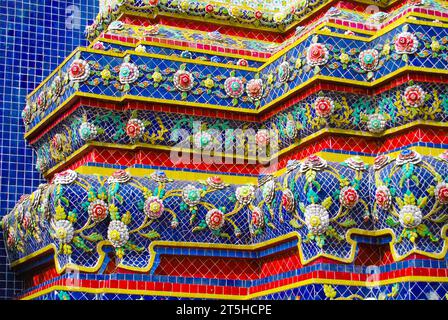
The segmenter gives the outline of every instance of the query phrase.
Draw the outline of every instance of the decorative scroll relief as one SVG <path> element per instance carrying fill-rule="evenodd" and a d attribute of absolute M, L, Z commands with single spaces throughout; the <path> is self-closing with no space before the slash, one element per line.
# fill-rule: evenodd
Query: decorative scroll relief
<path fill-rule="evenodd" d="M 446 152 L 437 157 L 424 157 L 412 150 L 404 150 L 395 160 L 385 156 L 378 157 L 371 168 L 355 156 L 342 163 L 330 163 L 314 155 L 301 162 L 295 161 L 289 163 L 285 174 L 279 178 L 263 177 L 258 185 L 227 185 L 218 177 L 211 177 L 203 181 L 175 181 L 167 177 L 165 173 L 157 171 L 146 177 L 132 177 L 124 171 L 118 171 L 110 177 L 80 175 L 71 170 L 57 175 L 52 184 L 42 186 L 32 194 L 22 198 L 11 213 L 3 218 L 2 222 L 10 260 L 13 262 L 51 245 L 55 247 L 59 269 L 69 263 L 88 268 L 98 267 L 105 250 L 114 250 L 123 267 L 148 268 L 151 243 L 158 240 L 177 242 L 200 242 L 245 245 L 283 236 L 295 231 L 301 239 L 299 243 L 302 258 L 306 262 L 322 254 L 339 260 L 351 261 L 356 253 L 351 234 L 391 235 L 391 251 L 398 260 L 413 252 L 441 258 L 445 255 L 448 199 L 448 156 Z"/>

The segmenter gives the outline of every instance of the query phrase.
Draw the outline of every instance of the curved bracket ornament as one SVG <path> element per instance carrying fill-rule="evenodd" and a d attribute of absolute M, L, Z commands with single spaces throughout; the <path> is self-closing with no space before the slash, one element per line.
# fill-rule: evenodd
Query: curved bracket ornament
<path fill-rule="evenodd" d="M 446 222 L 448 218 L 445 195 L 447 194 L 446 183 L 446 167 L 439 160 L 428 157 L 423 157 L 414 150 L 404 150 L 398 156 L 396 160 L 375 171 L 375 181 L 377 188 L 374 209 L 387 215 L 384 219 L 385 227 L 391 228 L 398 233 L 393 245 L 400 256 L 412 251 L 438 253 L 443 252 L 446 242 Z"/>

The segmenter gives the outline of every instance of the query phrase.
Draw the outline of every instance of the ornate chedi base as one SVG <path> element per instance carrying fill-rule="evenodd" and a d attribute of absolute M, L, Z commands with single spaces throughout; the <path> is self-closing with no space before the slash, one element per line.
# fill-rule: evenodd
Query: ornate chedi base
<path fill-rule="evenodd" d="M 150 299 L 173 298 L 266 299 L 448 299 L 447 237 L 448 177 L 447 129 L 448 99 L 446 80 L 448 61 L 448 9 L 443 1 L 406 1 L 382 1 L 380 13 L 364 14 L 369 1 L 301 1 L 290 10 L 241 8 L 236 4 L 216 4 L 162 1 L 125 1 L 103 13 L 87 31 L 92 46 L 78 49 L 30 95 L 22 116 L 27 130 L 25 137 L 37 152 L 37 168 L 50 181 L 30 195 L 24 196 L 2 221 L 11 267 L 24 278 L 26 286 L 19 299 Z"/>

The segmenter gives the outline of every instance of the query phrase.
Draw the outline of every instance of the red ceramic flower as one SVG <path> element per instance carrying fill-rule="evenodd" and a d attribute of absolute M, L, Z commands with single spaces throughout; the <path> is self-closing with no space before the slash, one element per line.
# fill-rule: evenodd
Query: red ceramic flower
<path fill-rule="evenodd" d="M 283 191 L 282 198 L 282 205 L 285 209 L 288 212 L 292 212 L 294 209 L 295 205 L 294 196 L 291 190 L 290 189 L 286 189 Z"/>
<path fill-rule="evenodd" d="M 445 183 L 440 183 L 436 186 L 435 190 L 435 194 L 438 202 L 442 204 L 448 204 L 448 185 Z"/>
<path fill-rule="evenodd" d="M 389 156 L 385 155 L 380 155 L 376 157 L 374 161 L 374 170 L 378 170 L 382 168 L 390 162 L 390 160 Z"/>
<path fill-rule="evenodd" d="M 192 88 L 194 84 L 194 79 L 192 74 L 191 73 L 184 70 L 178 70 L 174 75 L 173 77 L 173 81 L 176 88 L 180 91 L 190 91 Z"/>
<path fill-rule="evenodd" d="M 264 217 L 263 213 L 261 209 L 255 206 L 252 212 L 252 219 L 251 221 L 252 225 L 256 227 L 257 228 L 262 228 L 264 225 Z"/>
<path fill-rule="evenodd" d="M 151 6 L 156 6 L 159 2 L 159 0 L 147 0 L 147 3 Z"/>
<path fill-rule="evenodd" d="M 402 32 L 396 36 L 394 43 L 396 52 L 400 54 L 411 54 L 416 52 L 418 48 L 418 40 L 416 36 L 409 32 Z"/>
<path fill-rule="evenodd" d="M 254 14 L 255 18 L 258 19 L 258 20 L 262 18 L 263 14 L 261 11 L 256 11 Z"/>
<path fill-rule="evenodd" d="M 36 102 L 37 106 L 39 111 L 45 111 L 47 107 L 47 100 L 46 93 L 47 92 L 43 91 L 38 95 Z"/>
<path fill-rule="evenodd" d="M 74 82 L 81 82 L 86 81 L 90 74 L 90 69 L 89 64 L 85 61 L 80 59 L 76 59 L 71 65 L 68 72 L 69 75 L 69 79 Z"/>
<path fill-rule="evenodd" d="M 421 87 L 417 85 L 413 85 L 406 88 L 404 94 L 404 101 L 408 106 L 413 107 L 419 107 L 423 105 L 425 101 L 425 97 L 426 93 L 425 92 Z"/>
<path fill-rule="evenodd" d="M 245 59 L 240 59 L 237 61 L 237 65 L 240 66 L 242 66 L 247 67 L 248 65 L 248 61 Z"/>
<path fill-rule="evenodd" d="M 324 44 L 318 43 L 314 43 L 312 44 L 311 44 L 307 51 L 306 59 L 308 64 L 308 65 L 313 66 L 324 65 L 328 60 L 329 54 L 327 49 Z"/>
<path fill-rule="evenodd" d="M 341 205 L 347 208 L 352 208 L 358 203 L 359 197 L 357 191 L 352 187 L 345 187 L 341 190 L 340 199 Z"/>
<path fill-rule="evenodd" d="M 128 182 L 131 178 L 131 176 L 124 170 L 118 169 L 120 170 L 116 170 L 108 180 L 109 183 L 124 183 Z"/>
<path fill-rule="evenodd" d="M 142 136 L 144 132 L 145 127 L 142 121 L 138 119 L 130 119 L 127 124 L 125 130 L 128 137 L 132 139 L 136 139 Z"/>
<path fill-rule="evenodd" d="M 214 9 L 213 5 L 209 4 L 207 4 L 205 8 L 205 10 L 207 13 L 211 13 L 215 10 Z"/>
<path fill-rule="evenodd" d="M 226 186 L 223 181 L 219 176 L 214 176 L 207 178 L 206 182 L 208 186 L 209 186 L 215 189 L 222 189 Z"/>
<path fill-rule="evenodd" d="M 103 200 L 96 200 L 90 204 L 88 208 L 88 212 L 90 217 L 96 222 L 100 222 L 106 218 L 108 214 L 108 210 L 107 205 Z"/>
<path fill-rule="evenodd" d="M 387 210 L 390 207 L 391 203 L 391 195 L 389 189 L 385 186 L 381 186 L 377 188 L 375 195 L 375 200 L 378 206 L 383 209 Z"/>
<path fill-rule="evenodd" d="M 319 97 L 314 101 L 314 106 L 316 113 L 319 117 L 328 117 L 333 113 L 334 107 L 334 103 L 332 99 L 328 97 Z"/>
<path fill-rule="evenodd" d="M 224 219 L 224 215 L 220 210 L 216 209 L 211 209 L 206 215 L 205 220 L 208 227 L 212 230 L 218 230 L 223 226 L 225 221 Z"/>

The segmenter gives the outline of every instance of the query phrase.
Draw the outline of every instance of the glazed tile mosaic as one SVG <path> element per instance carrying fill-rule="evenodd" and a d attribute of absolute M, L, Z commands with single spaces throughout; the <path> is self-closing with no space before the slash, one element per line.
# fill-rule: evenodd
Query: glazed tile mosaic
<path fill-rule="evenodd" d="M 1 92 L 0 129 L 2 136 L 0 147 L 1 184 L 0 197 L 0 216 L 7 214 L 23 194 L 32 192 L 45 179 L 34 169 L 35 159 L 32 150 L 28 147 L 23 138 L 24 130 L 21 114 L 22 106 L 27 94 L 32 90 L 61 63 L 68 54 L 78 46 L 89 44 L 85 39 L 83 26 L 91 22 L 99 10 L 96 0 L 67 1 L 27 0 L 5 0 L 0 3 L 1 36 L 0 53 L 2 57 L 0 64 L 1 68 L 0 84 Z M 10 272 L 3 240 L 0 240 L 0 299 L 10 298 L 16 295 L 21 286 L 21 281 Z"/>
<path fill-rule="evenodd" d="M 326 300 L 448 300 L 448 272 L 446 256 L 448 245 L 448 93 L 446 83 L 448 60 L 448 4 L 440 0 L 383 1 L 299 1 L 292 5 L 283 1 L 254 2 L 238 1 L 213 1 L 127 0 L 102 3 L 102 10 L 85 32 L 91 44 L 77 48 L 28 94 L 22 112 L 26 141 L 34 153 L 35 170 L 47 181 L 25 193 L 1 220 L 8 260 L 15 275 L 24 283 L 16 299 L 60 300 L 246 299 Z M 367 12 L 372 4 L 379 6 L 376 13 Z"/>

